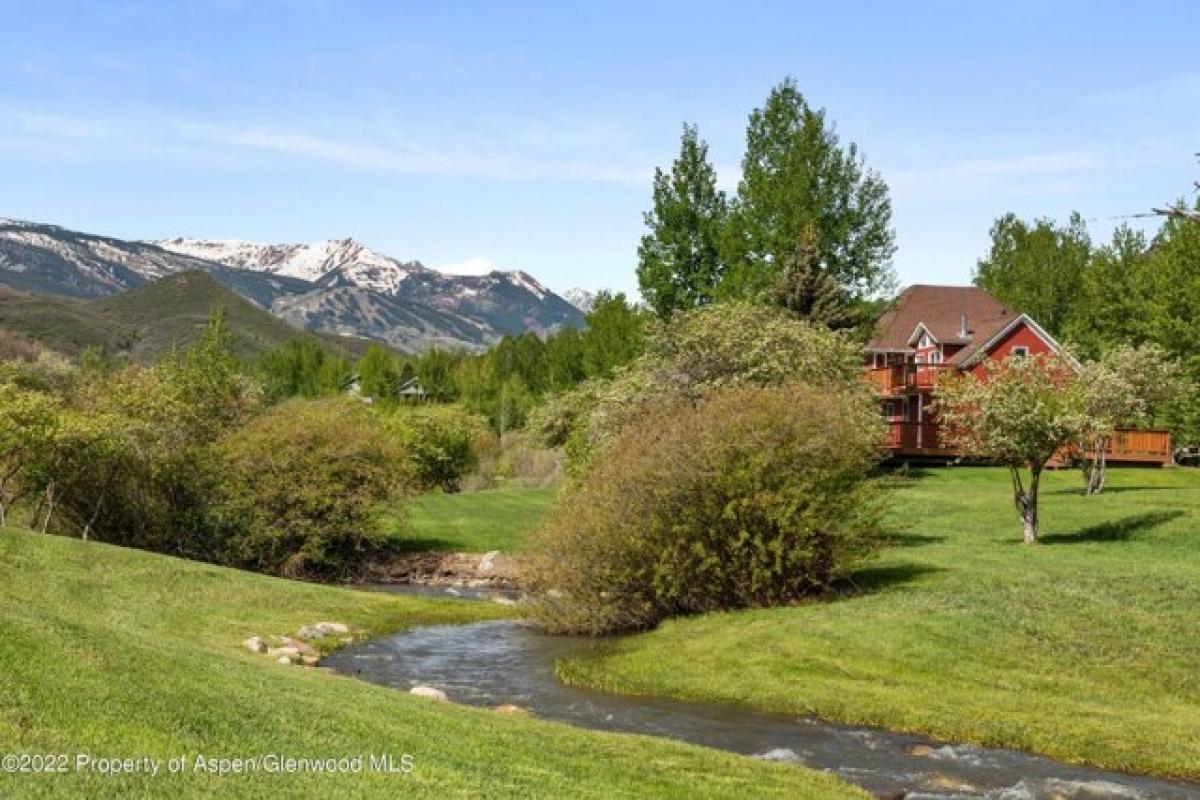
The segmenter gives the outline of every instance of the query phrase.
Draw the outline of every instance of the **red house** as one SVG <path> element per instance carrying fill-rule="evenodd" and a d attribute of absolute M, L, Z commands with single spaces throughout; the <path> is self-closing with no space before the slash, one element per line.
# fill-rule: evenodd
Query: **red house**
<path fill-rule="evenodd" d="M 928 411 L 934 386 L 940 375 L 951 370 L 979 374 L 986 360 L 1062 352 L 1062 346 L 1033 319 L 1008 307 L 979 287 L 915 285 L 904 290 L 878 324 L 875 336 L 866 347 L 865 366 L 869 379 L 880 395 L 881 409 L 889 424 L 886 446 L 897 457 L 953 458 L 963 455 L 941 440 L 937 419 Z M 1113 438 L 1109 461 L 1162 464 L 1171 460 L 1170 437 L 1166 431 L 1119 431 Z"/>

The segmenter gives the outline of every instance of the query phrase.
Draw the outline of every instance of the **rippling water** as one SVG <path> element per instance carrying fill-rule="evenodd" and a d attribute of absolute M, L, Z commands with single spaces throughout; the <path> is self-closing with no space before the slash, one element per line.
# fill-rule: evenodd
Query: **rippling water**
<path fill-rule="evenodd" d="M 339 672 L 405 691 L 417 685 L 430 685 L 445 691 L 454 702 L 485 707 L 514 703 L 544 718 L 582 727 L 662 736 L 775 761 L 790 762 L 828 771 L 883 796 L 902 796 L 908 798 L 990 798 L 994 800 L 1180 800 L 1200 797 L 1199 786 L 1072 766 L 1022 752 L 943 743 L 879 729 L 832 724 L 795 716 L 761 713 L 733 707 L 616 695 L 564 686 L 554 675 L 554 660 L 602 645 L 592 640 L 545 636 L 517 621 L 503 620 L 458 626 L 431 626 L 377 639 L 336 652 L 321 662 Z M 390 587 L 391 591 L 483 599 L 488 590 L 450 590 L 421 587 Z"/>

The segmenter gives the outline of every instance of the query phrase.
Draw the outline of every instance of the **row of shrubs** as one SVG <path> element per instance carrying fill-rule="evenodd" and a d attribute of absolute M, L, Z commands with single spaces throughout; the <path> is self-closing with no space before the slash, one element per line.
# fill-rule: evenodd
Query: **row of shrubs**
<path fill-rule="evenodd" d="M 223 320 L 218 316 L 196 345 L 150 368 L 130 366 L 113 372 L 12 362 L 0 365 L 0 512 L 11 517 L 21 508 L 31 527 L 277 574 L 322 579 L 345 577 L 390 546 L 378 513 L 409 494 L 436 489 L 454 492 L 493 441 L 485 420 L 454 407 L 372 406 L 355 399 L 297 400 L 271 405 L 235 359 Z"/>

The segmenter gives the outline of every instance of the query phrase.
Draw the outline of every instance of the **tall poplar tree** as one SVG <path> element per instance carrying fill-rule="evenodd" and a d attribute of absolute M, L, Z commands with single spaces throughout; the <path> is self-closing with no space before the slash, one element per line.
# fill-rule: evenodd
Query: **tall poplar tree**
<path fill-rule="evenodd" d="M 795 251 L 807 228 L 815 232 L 815 247 L 821 255 L 821 270 L 841 285 L 849 302 L 892 288 L 894 280 L 891 259 L 895 249 L 895 235 L 891 223 L 891 205 L 887 185 L 879 175 L 868 168 L 854 143 L 843 146 L 823 109 L 812 110 L 794 82 L 790 77 L 774 88 L 764 105 L 750 114 L 742 174 L 723 249 L 729 272 L 722 286 L 722 295 L 758 301 L 775 285 L 785 262 Z"/>
<path fill-rule="evenodd" d="M 653 209 L 643 215 L 649 232 L 641 238 L 637 272 L 642 295 L 648 305 L 663 319 L 668 319 L 674 312 L 708 304 L 713 301 L 724 273 L 721 249 L 727 214 L 727 201 L 724 193 L 717 188 L 717 174 L 708 159 L 708 146 L 699 136 L 696 126 L 684 124 L 680 152 L 668 173 L 656 168 L 653 189 Z"/>

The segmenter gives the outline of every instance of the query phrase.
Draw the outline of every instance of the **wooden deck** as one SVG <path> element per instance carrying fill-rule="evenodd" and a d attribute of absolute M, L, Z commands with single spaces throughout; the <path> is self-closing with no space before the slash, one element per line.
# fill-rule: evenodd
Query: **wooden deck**
<path fill-rule="evenodd" d="M 912 392 L 927 392 L 932 391 L 942 373 L 955 372 L 955 368 L 944 365 L 923 364 L 919 365 L 908 364 L 876 368 L 868 368 L 863 371 L 869 382 L 881 396 L 898 396 Z"/>
<path fill-rule="evenodd" d="M 889 422 L 882 447 L 893 457 L 906 458 L 952 459 L 970 456 L 959 451 L 949 443 L 942 440 L 937 422 L 910 423 L 906 422 Z M 1121 464 L 1163 465 L 1172 463 L 1172 453 L 1170 432 L 1162 430 L 1118 430 L 1113 435 L 1106 456 L 1110 463 Z M 1061 466 L 1069 461 L 1072 454 L 1069 450 L 1056 460 L 1056 465 Z"/>

